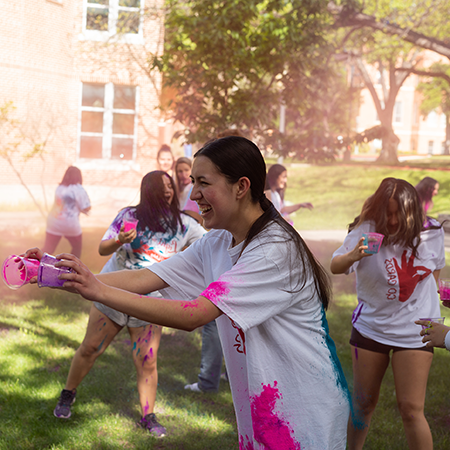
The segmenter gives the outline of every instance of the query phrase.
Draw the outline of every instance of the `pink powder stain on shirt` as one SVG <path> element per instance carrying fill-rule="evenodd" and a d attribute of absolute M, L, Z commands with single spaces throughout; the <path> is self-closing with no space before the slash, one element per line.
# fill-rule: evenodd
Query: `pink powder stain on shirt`
<path fill-rule="evenodd" d="M 228 283 L 221 281 L 215 281 L 210 284 L 200 295 L 205 297 L 209 299 L 213 303 L 216 305 L 222 301 L 223 297 L 227 297 L 230 291 L 228 287 Z"/>
<path fill-rule="evenodd" d="M 282 395 L 277 386 L 276 380 L 273 387 L 270 385 L 262 385 L 263 389 L 260 395 L 255 395 L 250 397 L 252 420 L 255 440 L 264 445 L 269 450 L 301 450 L 301 445 L 293 438 L 294 433 L 289 423 L 284 420 L 280 414 L 274 411 L 277 400 L 282 399 Z"/>

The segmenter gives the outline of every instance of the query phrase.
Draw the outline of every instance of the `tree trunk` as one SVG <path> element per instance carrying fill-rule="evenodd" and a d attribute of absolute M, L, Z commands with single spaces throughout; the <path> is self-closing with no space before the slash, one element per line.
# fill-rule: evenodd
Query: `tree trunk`
<path fill-rule="evenodd" d="M 450 143 L 450 116 L 446 114 L 446 139 L 444 147 L 444 155 L 449 155 L 450 153 L 449 149 Z"/>
<path fill-rule="evenodd" d="M 376 162 L 380 162 L 392 164 L 398 164 L 397 150 L 400 140 L 395 134 L 392 128 L 385 128 L 385 133 L 382 138 L 382 149 L 380 154 Z"/>

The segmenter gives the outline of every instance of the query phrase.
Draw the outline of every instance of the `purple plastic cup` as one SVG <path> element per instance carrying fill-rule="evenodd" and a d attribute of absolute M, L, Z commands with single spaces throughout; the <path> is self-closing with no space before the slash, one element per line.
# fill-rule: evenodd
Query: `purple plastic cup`
<path fill-rule="evenodd" d="M 364 252 L 370 254 L 374 254 L 378 253 L 382 242 L 384 237 L 384 235 L 378 233 L 372 232 L 368 232 L 370 233 L 363 233 L 362 235 L 364 238 L 363 246 L 364 245 L 368 246 L 368 249 L 364 250 Z"/>
<path fill-rule="evenodd" d="M 133 229 L 136 229 L 138 222 L 138 220 L 133 218 L 125 218 L 123 221 L 124 228 L 124 232 L 127 232 Z"/>
<path fill-rule="evenodd" d="M 41 287 L 62 287 L 66 280 L 57 278 L 59 275 L 65 273 L 75 273 L 72 269 L 62 266 L 63 267 L 55 267 L 55 262 L 56 264 L 60 260 L 53 256 L 45 253 L 41 259 L 37 276 L 38 286 Z"/>
<path fill-rule="evenodd" d="M 426 320 L 430 322 L 430 323 L 428 326 L 422 325 L 422 329 L 429 328 L 429 327 L 431 324 L 431 322 L 442 324 L 444 324 L 445 318 L 446 317 L 437 317 L 435 318 L 420 318 L 420 320 Z"/>
<path fill-rule="evenodd" d="M 440 298 L 443 304 L 443 306 L 450 307 L 450 279 L 439 279 L 439 290 Z"/>
<path fill-rule="evenodd" d="M 11 255 L 3 261 L 2 270 L 2 278 L 7 286 L 12 289 L 18 289 L 24 285 L 29 283 L 31 279 L 37 275 L 40 262 L 36 259 L 25 258 L 17 255 Z"/>

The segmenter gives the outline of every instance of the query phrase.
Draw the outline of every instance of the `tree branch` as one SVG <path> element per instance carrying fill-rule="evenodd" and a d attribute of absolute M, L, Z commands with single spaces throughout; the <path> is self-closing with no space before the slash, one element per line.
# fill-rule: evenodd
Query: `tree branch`
<path fill-rule="evenodd" d="M 330 13 L 336 16 L 336 25 L 344 27 L 349 26 L 362 26 L 369 27 L 373 29 L 381 31 L 386 34 L 399 36 L 400 38 L 417 46 L 426 49 L 431 50 L 444 56 L 450 59 L 450 46 L 444 42 L 401 27 L 388 21 L 380 22 L 373 16 L 358 12 L 354 9 L 347 6 L 338 6 L 332 1 L 328 3 L 327 9 Z"/>
<path fill-rule="evenodd" d="M 447 81 L 450 86 L 450 76 L 442 72 L 436 72 L 430 71 L 405 68 L 401 67 L 403 68 L 397 68 L 396 71 L 407 71 L 414 74 L 421 76 L 431 77 L 442 78 Z"/>

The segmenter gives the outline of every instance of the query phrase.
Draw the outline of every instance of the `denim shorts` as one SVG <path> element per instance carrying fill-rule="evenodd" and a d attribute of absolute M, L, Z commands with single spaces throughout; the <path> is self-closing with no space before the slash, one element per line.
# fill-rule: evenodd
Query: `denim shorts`
<path fill-rule="evenodd" d="M 363 336 L 353 327 L 351 333 L 350 344 L 357 348 L 360 348 L 368 350 L 378 353 L 389 354 L 392 349 L 393 352 L 409 350 L 419 350 L 434 353 L 433 347 L 428 347 L 426 346 L 418 348 L 410 348 L 398 347 L 379 343 L 371 339 L 367 338 Z"/>

